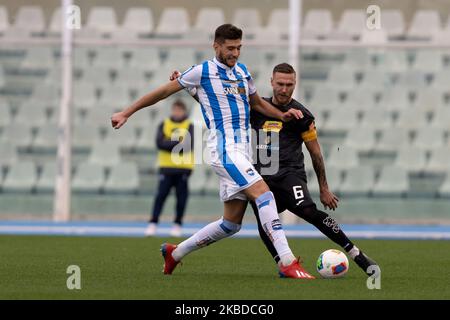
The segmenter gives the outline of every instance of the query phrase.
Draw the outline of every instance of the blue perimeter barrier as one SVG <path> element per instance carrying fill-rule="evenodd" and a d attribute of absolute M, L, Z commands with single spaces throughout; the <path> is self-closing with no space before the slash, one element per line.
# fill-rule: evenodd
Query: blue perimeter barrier
<path fill-rule="evenodd" d="M 46 221 L 0 221 L 0 235 L 52 235 L 75 236 L 144 237 L 144 232 L 148 224 L 141 222 L 116 222 L 94 221 L 73 221 L 65 223 Z M 350 224 L 341 226 L 349 237 L 363 239 L 412 239 L 435 240 L 450 240 L 450 225 L 358 225 Z M 307 238 L 325 238 L 322 234 L 311 225 L 299 224 L 301 225 L 285 225 L 284 229 L 288 237 Z M 234 237 L 259 237 L 256 224 L 244 224 L 240 232 Z M 190 236 L 206 224 L 196 223 L 185 223 L 182 229 L 184 238 Z M 168 237 L 172 226 L 170 223 L 159 223 L 156 236 L 163 237 Z"/>

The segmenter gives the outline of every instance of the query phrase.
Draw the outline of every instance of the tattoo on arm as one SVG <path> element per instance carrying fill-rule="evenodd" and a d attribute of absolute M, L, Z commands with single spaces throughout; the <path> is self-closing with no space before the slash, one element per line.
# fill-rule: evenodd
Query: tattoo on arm
<path fill-rule="evenodd" d="M 326 177 L 324 161 L 321 153 L 319 152 L 317 153 L 311 153 L 312 165 L 313 163 L 314 170 L 318 179 L 319 187 L 320 189 L 324 188 L 328 188 L 327 180 Z"/>

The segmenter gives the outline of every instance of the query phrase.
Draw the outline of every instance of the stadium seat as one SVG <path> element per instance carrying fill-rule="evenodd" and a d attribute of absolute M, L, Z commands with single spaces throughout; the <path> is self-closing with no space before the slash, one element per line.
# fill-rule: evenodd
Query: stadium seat
<path fill-rule="evenodd" d="M 6 101 L 4 105 L 1 101 L 0 103 L 0 129 L 4 126 L 5 126 L 12 122 L 12 118 L 10 110 L 9 104 L 8 102 L 8 105 Z"/>
<path fill-rule="evenodd" d="M 44 13 L 41 7 L 39 6 L 26 5 L 20 7 L 15 17 L 13 26 L 10 29 L 10 31 L 18 30 L 21 31 L 25 31 L 28 36 L 35 34 L 42 33 L 45 29 L 45 24 Z"/>
<path fill-rule="evenodd" d="M 358 152 L 353 148 L 345 146 L 341 147 L 334 146 L 331 150 L 330 154 L 327 160 L 327 163 L 332 166 L 340 169 L 344 169 L 356 167 L 359 165 L 359 159 Z"/>
<path fill-rule="evenodd" d="M 105 139 L 101 142 L 110 146 L 115 146 L 122 149 L 130 149 L 134 148 L 137 140 L 136 135 L 136 129 L 132 126 L 128 126 L 127 124 L 119 130 L 108 130 Z"/>
<path fill-rule="evenodd" d="M 22 124 L 36 127 L 40 127 L 45 125 L 49 123 L 49 121 L 46 110 L 43 106 L 37 105 L 36 106 L 32 105 L 29 99 L 28 102 L 24 103 L 20 108 L 15 117 L 13 123 L 18 124 Z"/>
<path fill-rule="evenodd" d="M 343 13 L 337 27 L 337 34 L 339 37 L 341 36 L 353 38 L 360 38 L 362 31 L 366 28 L 366 18 L 367 20 L 366 14 L 363 10 L 347 9 Z"/>
<path fill-rule="evenodd" d="M 442 69 L 444 64 L 442 55 L 440 50 L 435 49 L 433 50 L 420 50 L 416 52 L 414 62 L 412 67 L 414 70 L 418 70 L 427 73 L 434 73 L 438 72 Z"/>
<path fill-rule="evenodd" d="M 374 185 L 375 181 L 375 175 L 374 170 L 372 166 L 359 166 L 354 168 L 348 169 L 344 181 L 341 185 L 339 190 L 341 194 L 348 196 L 348 195 L 359 196 L 367 196 L 371 191 Z"/>
<path fill-rule="evenodd" d="M 441 148 L 445 148 L 444 143 L 444 130 L 441 128 L 436 128 L 430 126 L 424 127 L 416 131 L 416 135 L 414 140 L 412 146 L 418 149 L 429 150 Z M 450 147 L 449 150 L 450 153 Z"/>
<path fill-rule="evenodd" d="M 89 84 L 95 88 L 99 88 L 108 84 L 112 83 L 111 70 L 108 68 L 96 68 L 88 67 L 82 70 L 82 77 L 75 79 L 74 84 L 82 83 Z"/>
<path fill-rule="evenodd" d="M 368 28 L 364 28 L 361 30 L 360 41 L 362 43 L 368 45 L 382 45 L 387 43 L 388 39 L 387 33 L 384 29 L 372 30 L 366 29 Z"/>
<path fill-rule="evenodd" d="M 137 193 L 140 185 L 138 167 L 136 163 L 132 162 L 125 162 L 112 167 L 109 175 L 105 183 L 104 188 L 104 193 L 115 193 L 113 194 L 122 193 Z"/>
<path fill-rule="evenodd" d="M 58 127 L 55 125 L 47 125 L 40 127 L 34 140 L 32 144 L 32 151 L 43 151 L 52 152 L 56 151 L 57 145 L 58 131 Z"/>
<path fill-rule="evenodd" d="M 61 36 L 62 24 L 61 7 L 57 7 L 53 12 L 51 18 L 49 26 L 47 32 L 48 35 L 53 36 Z"/>
<path fill-rule="evenodd" d="M 72 191 L 80 193 L 98 193 L 103 186 L 105 178 L 104 177 L 104 166 L 100 163 L 86 163 L 84 162 L 79 165 L 76 171 L 72 180 Z"/>
<path fill-rule="evenodd" d="M 388 88 L 392 86 L 392 83 L 390 75 L 387 72 L 378 70 L 369 69 L 367 70 L 363 70 L 363 79 L 359 85 L 359 89 L 370 89 L 373 91 L 383 91 Z"/>
<path fill-rule="evenodd" d="M 22 108 L 24 106 L 30 107 L 31 106 L 43 106 L 50 107 L 54 106 L 59 105 L 60 101 L 60 90 L 56 87 L 50 85 L 46 83 L 42 83 L 35 86 L 32 93 L 30 97 L 27 101 L 22 104 Z"/>
<path fill-rule="evenodd" d="M 102 6 L 95 6 L 90 9 L 87 19 L 86 25 L 84 26 L 87 30 L 91 30 L 99 33 L 103 35 L 110 35 L 114 34 L 114 32 L 118 30 L 117 19 L 115 11 L 112 7 Z"/>
<path fill-rule="evenodd" d="M 278 8 L 271 11 L 268 19 L 268 23 L 264 31 L 269 31 L 273 32 L 277 34 L 277 39 L 288 39 L 289 21 L 289 13 L 288 9 L 282 9 Z M 284 59 L 278 61 L 285 61 Z"/>
<path fill-rule="evenodd" d="M 392 50 L 390 51 L 385 51 L 384 53 L 377 55 L 377 60 L 376 69 L 383 71 L 392 73 L 397 72 L 401 73 L 407 71 L 409 68 L 409 62 L 407 54 L 405 51 Z"/>
<path fill-rule="evenodd" d="M 375 109 L 377 91 L 372 88 L 368 87 L 357 87 L 347 93 L 346 101 L 342 104 L 346 107 L 352 108 L 352 109 L 366 112 L 371 111 Z"/>
<path fill-rule="evenodd" d="M 416 97 L 413 104 L 413 108 L 416 110 L 420 110 L 426 112 L 435 111 L 439 109 L 444 107 L 444 96 L 443 92 L 439 89 L 433 88 L 429 88 L 426 90 L 420 90 L 416 92 Z"/>
<path fill-rule="evenodd" d="M 344 52 L 345 56 L 344 62 L 341 66 L 342 69 L 344 67 L 355 72 L 364 70 L 368 70 L 373 71 L 374 65 L 374 59 L 372 54 L 365 48 L 350 48 Z"/>
<path fill-rule="evenodd" d="M 409 98 L 410 92 L 404 87 L 397 87 L 391 88 L 383 91 L 380 99 L 377 105 L 385 110 L 392 110 L 396 111 L 404 109 L 408 109 L 411 103 Z"/>
<path fill-rule="evenodd" d="M 206 167 L 207 166 L 203 165 L 198 164 L 200 165 L 196 165 L 189 179 L 189 190 L 194 193 L 198 193 L 202 194 L 204 192 L 208 177 L 207 174 Z"/>
<path fill-rule="evenodd" d="M 51 68 L 55 66 L 56 62 L 53 49 L 50 47 L 40 47 L 36 48 L 28 48 L 26 52 L 26 58 L 22 61 L 21 65 L 21 69 L 43 70 L 46 71 Z"/>
<path fill-rule="evenodd" d="M 335 67 L 330 70 L 328 74 L 327 81 L 327 86 L 331 87 L 335 87 L 342 90 L 351 90 L 356 86 L 355 74 L 353 70 L 349 70 L 344 66 Z"/>
<path fill-rule="evenodd" d="M 336 193 L 340 192 L 340 187 L 342 183 L 342 169 L 334 166 L 335 165 L 330 165 L 326 167 L 326 176 L 330 191 Z M 315 172 L 312 172 L 310 177 L 308 180 L 308 190 L 313 194 L 319 194 L 320 190 L 318 181 Z"/>
<path fill-rule="evenodd" d="M 345 146 L 352 148 L 356 150 L 366 152 L 370 151 L 374 148 L 376 140 L 375 139 L 375 129 L 369 126 L 367 127 L 362 125 L 357 127 L 351 128 L 347 133 L 344 143 Z"/>
<path fill-rule="evenodd" d="M 100 142 L 93 145 L 88 161 L 92 164 L 99 164 L 105 166 L 113 166 L 121 162 L 121 157 L 119 148 L 115 145 L 110 146 Z"/>
<path fill-rule="evenodd" d="M 139 68 L 125 67 L 117 70 L 113 85 L 119 85 L 127 87 L 135 91 L 139 88 L 147 85 L 148 81 L 145 76 L 145 71 Z"/>
<path fill-rule="evenodd" d="M 152 71 L 158 69 L 161 64 L 159 49 L 152 47 L 148 48 L 136 48 L 131 51 L 131 57 L 129 63 L 129 68 L 140 69 L 146 71 Z"/>
<path fill-rule="evenodd" d="M 73 86 L 73 93 L 72 97 L 73 105 L 78 109 L 90 109 L 96 106 L 97 102 L 97 95 L 96 90 L 91 84 L 80 82 L 75 82 Z"/>
<path fill-rule="evenodd" d="M 409 71 L 405 72 L 399 74 L 397 80 L 394 84 L 395 86 L 399 87 L 403 87 L 407 88 L 411 90 L 420 90 L 427 86 L 426 78 L 424 73 L 421 71 L 411 70 L 413 71 Z"/>
<path fill-rule="evenodd" d="M 178 48 L 170 48 L 167 52 L 167 57 L 164 63 L 165 67 L 169 70 L 177 69 L 181 72 L 183 72 L 194 65 L 196 65 L 198 62 L 196 58 L 196 52 L 194 48 L 184 47 L 180 47 Z M 164 78 L 167 82 L 169 77 L 170 73 L 166 73 Z"/>
<path fill-rule="evenodd" d="M 205 184 L 205 192 L 210 195 L 216 195 L 219 193 L 220 189 L 219 179 L 216 173 L 212 172 L 210 172 Z"/>
<path fill-rule="evenodd" d="M 110 117 L 117 110 L 124 107 L 121 105 L 98 105 L 94 108 L 88 110 L 83 120 L 84 121 L 78 121 L 77 125 L 82 123 L 87 124 L 96 125 L 99 127 L 110 129 L 112 130 Z"/>
<path fill-rule="evenodd" d="M 409 180 L 407 171 L 405 168 L 394 166 L 386 166 L 382 168 L 378 181 L 375 184 L 373 190 L 373 194 L 377 196 L 404 196 L 409 189 Z"/>
<path fill-rule="evenodd" d="M 46 193 L 53 192 L 55 187 L 56 179 L 57 167 L 55 162 L 47 162 L 43 165 L 41 173 L 37 181 L 36 186 L 36 192 L 41 193 Z"/>
<path fill-rule="evenodd" d="M 74 68 L 84 70 L 82 69 L 87 69 L 91 66 L 90 55 L 91 50 L 85 47 L 74 47 L 72 52 L 73 58 L 73 64 Z"/>
<path fill-rule="evenodd" d="M 312 112 L 316 114 L 319 113 L 316 111 L 327 111 L 336 109 L 336 107 L 340 105 L 341 100 L 340 95 L 340 91 L 336 88 L 325 86 L 319 86 L 315 91 L 309 103 Z"/>
<path fill-rule="evenodd" d="M 1 174 L 1 168 L 2 166 L 6 167 L 11 165 L 17 162 L 18 157 L 17 154 L 16 146 L 7 140 L 1 139 L 0 142 L 0 155 L 1 153 L 0 162 L 0 176 Z"/>
<path fill-rule="evenodd" d="M 121 109 L 124 107 L 129 105 L 132 101 L 130 91 L 128 87 L 123 84 L 118 83 L 116 84 L 103 87 L 101 91 L 102 92 L 101 97 L 98 103 L 100 105 L 107 105 L 112 106 L 110 107 L 114 109 L 118 108 Z M 115 105 L 117 107 L 111 107 Z"/>
<path fill-rule="evenodd" d="M 345 131 L 350 129 L 356 126 L 358 122 L 357 113 L 355 110 L 346 110 L 346 112 L 343 112 L 343 108 L 338 108 L 330 110 L 330 114 L 324 126 L 322 126 L 323 129 L 335 131 Z"/>
<path fill-rule="evenodd" d="M 450 197 L 450 170 L 449 170 L 446 175 L 446 178 L 443 183 L 440 187 L 438 192 L 441 197 Z"/>
<path fill-rule="evenodd" d="M 239 8 L 235 10 L 232 19 L 232 24 L 237 26 L 245 31 L 243 35 L 245 37 L 253 35 L 256 31 L 262 27 L 261 17 L 258 9 L 254 8 Z"/>
<path fill-rule="evenodd" d="M 397 122 L 396 120 L 395 126 L 407 129 L 417 129 L 427 127 L 429 123 L 427 113 L 422 111 L 416 110 L 406 109 L 399 112 Z"/>
<path fill-rule="evenodd" d="M 392 113 L 388 110 L 384 110 L 381 108 L 375 108 L 364 111 L 363 118 L 359 125 L 362 127 L 376 129 L 387 129 L 392 127 L 393 123 Z"/>
<path fill-rule="evenodd" d="M 1 35 L 10 28 L 10 26 L 7 8 L 4 6 L 0 6 L 0 35 Z"/>
<path fill-rule="evenodd" d="M 386 30 L 387 34 L 389 38 L 399 38 L 403 36 L 405 31 L 405 24 L 403 15 L 401 11 L 396 9 L 383 9 L 381 17 L 381 21 L 383 29 Z"/>
<path fill-rule="evenodd" d="M 407 37 L 414 39 L 424 39 L 429 40 L 432 38 L 433 34 L 441 30 L 441 23 L 438 11 L 432 10 L 417 10 L 414 15 L 407 33 Z"/>
<path fill-rule="evenodd" d="M 390 152 L 394 151 L 403 146 L 408 146 L 410 138 L 408 130 L 399 126 L 398 128 L 390 128 L 383 131 L 381 137 L 376 146 L 376 151 L 383 151 Z"/>
<path fill-rule="evenodd" d="M 432 82 L 432 87 L 434 88 L 443 90 L 449 92 L 450 90 L 448 85 L 450 82 L 450 72 L 442 70 L 441 71 L 435 74 L 433 84 Z"/>
<path fill-rule="evenodd" d="M 189 17 L 188 13 L 186 9 L 182 7 L 166 7 L 163 11 L 160 18 L 155 34 L 160 37 L 181 37 L 187 33 L 190 29 Z M 175 20 L 178 23 L 174 23 Z"/>
<path fill-rule="evenodd" d="M 328 36 L 333 29 L 333 21 L 332 16 L 330 11 L 325 9 L 310 9 L 306 14 L 304 23 L 302 31 L 302 38 L 308 39 L 315 38 L 324 38 Z"/>
<path fill-rule="evenodd" d="M 73 126 L 72 135 L 72 147 L 76 150 L 86 150 L 90 149 L 94 142 L 100 140 L 100 131 L 98 127 L 94 125 L 90 124 L 81 124 Z"/>
<path fill-rule="evenodd" d="M 214 31 L 216 27 L 225 23 L 225 17 L 223 9 L 219 7 L 202 7 L 199 11 L 194 25 L 193 30 L 198 31 L 211 36 L 213 35 Z"/>
<path fill-rule="evenodd" d="M 112 70 L 116 70 L 122 68 L 125 64 L 123 51 L 118 47 L 103 47 L 99 48 L 96 48 L 95 53 L 95 57 L 93 61 L 93 67 L 98 68 L 106 68 Z"/>
<path fill-rule="evenodd" d="M 426 156 L 426 152 L 421 150 L 414 147 L 408 146 L 407 147 L 403 147 L 397 150 L 396 158 L 394 164 L 395 166 L 404 168 L 410 172 L 420 172 L 424 170 L 427 161 Z"/>
<path fill-rule="evenodd" d="M 448 148 L 438 148 L 440 149 L 435 149 L 431 152 L 431 156 L 426 166 L 426 171 L 430 172 L 439 173 L 445 172 L 449 170 L 450 166 L 450 153 Z"/>
<path fill-rule="evenodd" d="M 26 148 L 30 147 L 32 142 L 32 133 L 31 129 L 32 129 L 30 124 L 18 123 L 12 123 L 3 128 L 3 132 L 1 136 L 1 143 L 5 144 L 8 143 L 17 147 Z"/>
<path fill-rule="evenodd" d="M 12 164 L 9 169 L 3 184 L 2 188 L 3 192 L 31 192 L 35 186 L 37 180 L 36 167 L 34 163 L 30 161 L 26 161 L 20 162 Z"/>
<path fill-rule="evenodd" d="M 154 24 L 153 14 L 150 8 L 146 7 L 129 7 L 125 15 L 124 21 L 120 29 L 125 34 L 131 35 L 136 38 L 143 36 L 147 36 L 151 35 L 154 30 Z"/>
<path fill-rule="evenodd" d="M 449 122 L 450 116 L 450 108 L 446 107 L 442 107 L 438 109 L 435 111 L 433 119 L 431 126 L 445 129 L 450 132 L 450 120 Z"/>

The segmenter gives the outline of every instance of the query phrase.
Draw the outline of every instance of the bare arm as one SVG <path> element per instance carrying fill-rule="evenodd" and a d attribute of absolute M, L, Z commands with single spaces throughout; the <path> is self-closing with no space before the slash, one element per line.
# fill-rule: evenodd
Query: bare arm
<path fill-rule="evenodd" d="M 179 91 L 184 88 L 176 81 L 171 81 L 157 88 L 139 99 L 130 106 L 122 111 L 114 114 L 111 118 L 112 125 L 115 129 L 119 129 L 126 122 L 128 118 L 136 112 L 144 108 L 155 104 L 158 102 Z"/>
<path fill-rule="evenodd" d="M 278 109 L 273 106 L 269 103 L 261 98 L 257 93 L 250 95 L 250 104 L 253 109 L 269 117 L 275 118 L 284 121 L 288 121 L 294 118 L 299 119 L 304 117 L 300 110 L 293 109 L 289 109 L 288 111 L 284 113 Z"/>
<path fill-rule="evenodd" d="M 320 191 L 320 199 L 326 209 L 328 207 L 333 210 L 337 209 L 337 204 L 339 200 L 329 189 L 326 176 L 325 170 L 325 166 L 323 158 L 321 151 L 320 145 L 317 139 L 315 139 L 310 141 L 304 142 L 310 154 L 312 161 L 313 166 L 317 177 Z"/>

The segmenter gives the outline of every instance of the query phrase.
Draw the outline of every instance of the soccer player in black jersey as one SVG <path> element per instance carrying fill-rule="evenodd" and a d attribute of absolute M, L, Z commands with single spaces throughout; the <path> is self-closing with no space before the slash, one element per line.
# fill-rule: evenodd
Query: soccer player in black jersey
<path fill-rule="evenodd" d="M 254 110 L 251 111 L 250 119 L 252 127 L 257 133 L 252 141 L 256 144 L 256 163 L 255 167 L 268 185 L 274 195 L 279 213 L 288 210 L 313 225 L 331 240 L 342 247 L 364 272 L 371 276 L 373 270 L 367 270 L 370 265 L 378 265 L 366 255 L 349 240 L 336 221 L 326 213 L 317 208 L 308 191 L 302 146 L 304 143 L 310 155 L 317 176 L 320 190 L 320 200 L 325 207 L 333 210 L 337 208 L 339 200 L 328 188 L 324 162 L 317 136 L 314 118 L 311 112 L 300 103 L 292 98 L 296 83 L 296 76 L 294 68 L 285 62 L 274 67 L 271 82 L 273 90 L 273 97 L 264 99 L 283 112 L 293 107 L 302 111 L 304 118 L 284 123 L 276 119 L 269 118 Z M 275 249 L 259 219 L 256 206 L 252 201 L 252 206 L 256 216 L 260 235 L 265 245 L 277 263 L 279 259 Z"/>

